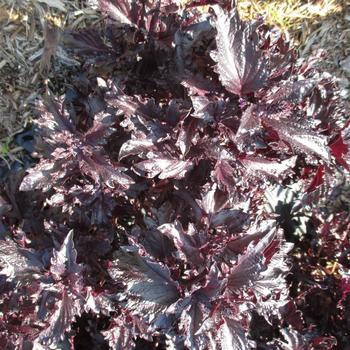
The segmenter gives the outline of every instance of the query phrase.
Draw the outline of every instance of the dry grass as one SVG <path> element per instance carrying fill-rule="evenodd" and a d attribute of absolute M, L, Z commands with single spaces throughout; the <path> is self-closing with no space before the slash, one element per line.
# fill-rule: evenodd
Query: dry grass
<path fill-rule="evenodd" d="M 342 10 L 342 4 L 336 0 L 321 0 L 317 1 L 293 0 L 277 0 L 273 1 L 253 0 L 251 1 L 239 1 L 238 4 L 242 15 L 249 18 L 254 17 L 257 12 L 264 15 L 266 23 L 271 25 L 278 26 L 283 31 L 287 31 L 292 33 L 304 30 L 305 25 L 320 21 L 331 14 L 339 12 Z"/>

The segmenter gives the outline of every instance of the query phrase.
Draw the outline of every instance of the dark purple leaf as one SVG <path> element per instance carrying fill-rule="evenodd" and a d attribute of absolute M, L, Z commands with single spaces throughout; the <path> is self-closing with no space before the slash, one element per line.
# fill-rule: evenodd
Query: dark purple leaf
<path fill-rule="evenodd" d="M 235 209 L 224 209 L 216 213 L 211 217 L 210 224 L 213 228 L 216 228 L 221 226 L 225 226 L 230 229 L 231 232 L 235 232 L 241 231 L 244 224 L 248 219 L 249 215 L 241 210 Z"/>
<path fill-rule="evenodd" d="M 124 174 L 126 168 L 119 166 L 113 166 L 103 155 L 99 154 L 95 154 L 90 157 L 82 157 L 82 160 L 79 165 L 83 173 L 90 175 L 96 183 L 100 183 L 105 184 L 109 187 L 113 188 L 116 187 L 120 187 L 125 189 L 129 187 L 129 186 L 135 182 L 128 175 Z"/>
<path fill-rule="evenodd" d="M 182 301 L 182 305 L 183 311 L 181 315 L 180 324 L 180 328 L 185 335 L 186 339 L 184 344 L 191 349 L 199 349 L 204 348 L 207 344 L 207 340 L 204 334 L 200 330 L 204 322 L 207 317 L 209 312 L 206 306 L 201 303 L 198 298 L 192 297 Z"/>
<path fill-rule="evenodd" d="M 121 295 L 125 298 L 126 304 L 129 309 L 149 317 L 151 320 L 155 317 L 157 312 L 164 311 L 172 304 L 178 300 L 179 296 L 176 283 L 171 279 L 168 268 L 164 267 L 159 263 L 153 262 L 147 258 L 141 257 L 135 249 L 126 247 L 116 253 L 114 263 L 109 270 L 111 277 L 125 284 L 126 288 L 125 292 Z"/>
<path fill-rule="evenodd" d="M 204 257 L 200 251 L 200 243 L 197 238 L 193 227 L 190 226 L 187 232 L 184 232 L 180 222 L 176 222 L 173 224 L 165 224 L 157 228 L 161 233 L 165 235 L 173 241 L 180 255 L 180 258 L 187 262 L 191 263 L 195 266 L 200 266 L 204 264 Z"/>
<path fill-rule="evenodd" d="M 57 308 L 53 315 L 50 318 L 48 327 L 43 331 L 39 335 L 34 344 L 38 343 L 43 345 L 45 347 L 58 347 L 61 341 L 63 341 L 65 337 L 65 333 L 71 329 L 71 325 L 77 313 L 74 303 L 71 296 L 69 296 L 67 291 L 63 291 L 62 296 L 62 300 L 58 302 Z"/>
<path fill-rule="evenodd" d="M 214 21 L 217 32 L 216 40 L 217 44 L 217 50 L 212 56 L 215 62 L 217 62 L 216 69 L 219 75 L 220 80 L 227 90 L 237 95 L 242 96 L 255 91 L 264 86 L 267 74 L 267 65 L 266 60 L 262 58 L 258 46 L 258 38 L 253 25 L 241 21 L 239 17 L 236 9 L 227 12 L 223 10 L 218 6 L 215 6 L 216 20 Z"/>
<path fill-rule="evenodd" d="M 211 189 L 204 194 L 201 202 L 201 206 L 206 213 L 210 215 L 212 215 L 218 212 L 224 207 L 227 202 L 228 198 L 226 193 L 219 190 L 218 191 L 215 185 L 211 188 Z"/>
<path fill-rule="evenodd" d="M 38 107 L 38 111 L 42 117 L 36 120 L 36 124 L 42 129 L 40 130 L 46 137 L 46 132 L 48 137 L 53 136 L 51 131 L 56 131 L 59 133 L 66 131 L 73 134 L 76 132 L 75 128 L 69 120 L 69 116 L 66 110 L 62 108 L 62 101 L 56 101 L 50 100 L 45 104 L 40 103 Z"/>
<path fill-rule="evenodd" d="M 285 329 L 281 329 L 281 332 L 285 341 L 286 342 L 281 342 L 280 345 L 283 350 L 306 350 L 307 348 L 307 343 L 302 335 L 300 334 L 295 330 L 288 328 L 283 328 Z"/>
<path fill-rule="evenodd" d="M 347 145 L 344 142 L 341 135 L 337 135 L 336 139 L 331 142 L 329 146 L 332 156 L 334 156 L 338 163 L 342 165 L 346 168 L 348 168 L 348 166 L 343 157 L 348 153 L 349 149 Z"/>
<path fill-rule="evenodd" d="M 226 190 L 230 192 L 234 190 L 235 184 L 234 171 L 228 161 L 224 160 L 219 160 L 216 164 L 214 172 L 216 180 L 220 186 L 220 189 L 222 184 Z"/>
<path fill-rule="evenodd" d="M 173 242 L 167 237 L 162 234 L 158 229 L 154 228 L 150 228 L 146 230 L 142 230 L 134 228 L 133 233 L 135 235 L 137 235 L 137 239 L 138 241 L 146 251 L 150 255 L 154 258 L 161 261 L 171 256 L 172 252 L 174 252 L 175 248 Z M 140 233 L 136 234 L 137 231 L 141 231 Z"/>
<path fill-rule="evenodd" d="M 134 165 L 134 169 L 137 174 L 144 174 L 145 177 L 153 178 L 158 175 L 159 179 L 165 179 L 169 178 L 180 179 L 186 176 L 187 172 L 192 169 L 193 165 L 192 161 L 184 161 L 175 159 L 167 158 L 161 155 L 159 156 L 153 153 L 148 154 L 149 159 L 141 162 Z"/>
<path fill-rule="evenodd" d="M 87 29 L 79 32 L 66 32 L 63 39 L 65 45 L 78 54 L 92 55 L 93 54 L 106 54 L 110 53 L 110 49 L 103 41 L 102 37 L 99 35 L 97 30 Z"/>
<path fill-rule="evenodd" d="M 143 152 L 149 151 L 149 150 L 153 148 L 154 144 L 153 144 L 152 140 L 146 139 L 130 139 L 124 143 L 120 149 L 119 154 L 119 160 L 123 160 L 122 159 L 131 155 L 137 155 Z"/>
<path fill-rule="evenodd" d="M 146 329 L 142 329 L 142 323 L 135 317 L 128 315 L 123 314 L 119 317 L 112 320 L 108 330 L 103 331 L 103 334 L 108 342 L 111 348 L 115 350 L 134 349 L 135 345 L 134 339 L 136 335 L 141 333 L 141 330 L 144 334 L 145 330 Z"/>
<path fill-rule="evenodd" d="M 114 19 L 120 23 L 129 25 L 136 26 L 138 21 L 138 17 L 140 13 L 141 8 L 139 6 L 136 1 L 123 0 L 119 1 L 113 0 L 99 0 L 99 6 L 101 10 L 109 15 Z"/>
<path fill-rule="evenodd" d="M 216 91 L 220 89 L 220 84 L 204 78 L 203 76 L 199 75 L 194 75 L 189 71 L 185 70 L 183 78 L 181 84 L 189 90 L 191 96 L 192 95 L 204 96 L 206 95 Z"/>
<path fill-rule="evenodd" d="M 245 142 L 245 138 L 250 136 L 259 126 L 259 120 L 256 114 L 256 106 L 252 105 L 251 105 L 244 111 L 241 118 L 239 127 L 236 134 L 236 141 L 238 144 L 243 143 Z"/>
<path fill-rule="evenodd" d="M 228 286 L 231 290 L 236 291 L 245 286 L 248 286 L 258 279 L 261 273 L 265 269 L 264 262 L 264 250 L 267 248 L 274 238 L 277 230 L 272 225 L 266 224 L 270 227 L 269 230 L 262 239 L 260 239 L 256 245 L 249 244 L 246 252 L 242 255 L 239 258 L 236 265 L 231 272 L 228 281 Z M 265 232 L 268 229 L 264 229 Z"/>
<path fill-rule="evenodd" d="M 24 178 L 20 186 L 20 191 L 32 191 L 37 189 L 41 189 L 46 190 L 54 184 L 52 183 L 54 174 L 59 174 L 58 177 L 64 176 L 66 172 L 62 169 L 63 161 L 57 162 L 53 162 L 46 160 L 38 164 L 35 168 L 29 169 L 28 174 Z"/>
<path fill-rule="evenodd" d="M 242 164 L 244 165 L 248 172 L 255 176 L 259 173 L 268 177 L 271 177 L 275 179 L 285 178 L 289 174 L 293 173 L 292 169 L 295 167 L 297 156 L 294 156 L 288 159 L 281 161 L 276 161 L 269 159 L 258 157 L 249 156 L 242 160 Z"/>
<path fill-rule="evenodd" d="M 212 350 L 247 350 L 252 349 L 252 346 L 255 345 L 253 342 L 248 340 L 246 333 L 239 322 L 228 317 L 224 317 L 221 325 L 217 332 L 213 332 L 214 339 L 212 339 Z"/>
<path fill-rule="evenodd" d="M 59 251 L 54 251 L 53 256 L 51 260 L 51 267 L 50 269 L 53 274 L 59 276 L 65 276 L 70 274 L 79 273 L 81 270 L 83 268 L 76 263 L 77 256 L 77 252 L 74 246 L 73 235 L 73 230 L 71 230 L 66 237 Z"/>
<path fill-rule="evenodd" d="M 102 145 L 107 143 L 108 138 L 115 130 L 113 126 L 115 122 L 115 118 L 108 114 L 104 112 L 100 112 L 94 116 L 94 121 L 93 125 L 84 135 L 85 139 L 87 143 L 94 146 L 98 145 Z"/>
<path fill-rule="evenodd" d="M 14 241 L 10 240 L 0 240 L 0 263 L 2 268 L 1 272 L 7 276 L 11 279 L 17 277 L 21 278 L 27 275 L 29 276 L 36 273 L 41 273 L 44 268 L 43 262 L 40 260 L 41 256 L 36 252 L 30 249 L 20 248 Z"/>
<path fill-rule="evenodd" d="M 198 121 L 194 118 L 189 118 L 187 119 L 186 119 L 181 128 L 178 137 L 176 144 L 179 148 L 183 156 L 185 156 L 193 144 L 195 144 L 197 140 L 196 134 L 198 125 Z"/>
<path fill-rule="evenodd" d="M 207 98 L 203 96 L 192 96 L 191 99 L 194 110 L 193 115 L 196 118 L 198 118 L 208 123 L 213 121 L 218 120 L 223 111 L 225 107 L 225 102 L 221 100 L 215 101 L 211 101 Z"/>
<path fill-rule="evenodd" d="M 319 166 L 315 174 L 315 175 L 306 189 L 307 194 L 308 193 L 312 192 L 319 186 L 323 184 L 324 166 L 322 165 L 320 166 Z"/>
<path fill-rule="evenodd" d="M 316 155 L 327 161 L 331 160 L 330 159 L 330 155 L 327 146 L 327 138 L 324 136 L 317 133 L 309 128 L 309 127 L 299 123 L 294 122 L 284 118 L 276 119 L 268 118 L 270 119 L 266 119 L 266 123 L 276 131 L 281 139 L 289 143 L 296 148 L 308 154 Z"/>
<path fill-rule="evenodd" d="M 236 237 L 229 241 L 226 246 L 226 249 L 237 254 L 238 254 L 242 253 L 245 248 L 253 241 L 255 241 L 261 238 L 265 235 L 265 232 L 255 232 L 257 233 L 249 234 L 244 234 L 244 235 L 240 237 Z"/>
<path fill-rule="evenodd" d="M 312 90 L 315 86 L 315 82 L 311 80 L 306 79 L 294 82 L 287 82 L 283 85 L 274 93 L 268 97 L 268 101 L 275 103 L 280 103 L 283 101 L 287 101 L 292 102 L 297 104 L 302 102 L 307 96 L 311 94 Z"/>

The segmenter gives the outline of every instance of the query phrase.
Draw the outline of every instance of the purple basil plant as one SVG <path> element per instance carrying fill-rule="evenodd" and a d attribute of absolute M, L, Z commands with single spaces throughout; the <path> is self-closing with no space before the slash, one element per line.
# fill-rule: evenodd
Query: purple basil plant
<path fill-rule="evenodd" d="M 286 226 L 276 212 L 266 210 L 266 190 L 272 186 L 300 185 L 299 209 L 318 201 L 322 189 L 332 187 L 332 174 L 347 167 L 346 128 L 342 131 L 332 118 L 333 84 L 314 69 L 311 62 L 298 62 L 295 52 L 280 35 L 263 24 L 260 18 L 252 22 L 241 21 L 233 1 L 192 1 L 182 8 L 169 1 L 101 0 L 99 6 L 107 21 L 102 31 L 91 29 L 64 33 L 64 48 L 81 66 L 65 96 L 49 99 L 38 106 L 36 124 L 40 160 L 24 174 L 17 174 L 2 191 L 2 216 L 0 250 L 1 271 L 0 342 L 1 349 L 163 349 L 218 350 L 279 349 L 328 349 L 318 344 L 336 344 L 311 327 L 301 327 L 304 321 L 290 292 L 289 276 L 293 263 L 291 241 L 286 239 Z M 275 329 L 268 337 L 254 335 L 262 329 Z M 197 5 L 211 5 L 207 13 L 198 12 Z M 343 280 L 344 293 L 350 290 L 345 272 Z M 81 346 L 82 333 L 89 339 L 89 345 Z"/>

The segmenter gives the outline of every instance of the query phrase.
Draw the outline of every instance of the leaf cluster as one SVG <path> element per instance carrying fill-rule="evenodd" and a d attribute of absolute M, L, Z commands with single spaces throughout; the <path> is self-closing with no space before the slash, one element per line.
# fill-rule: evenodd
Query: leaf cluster
<path fill-rule="evenodd" d="M 347 129 L 341 130 L 332 118 L 333 105 L 332 82 L 314 70 L 311 62 L 300 62 L 285 40 L 258 20 L 251 22 L 242 22 L 233 3 L 225 1 L 192 1 L 183 10 L 169 1 L 124 1 L 101 0 L 99 5 L 106 18 L 105 32 L 99 33 L 93 29 L 65 33 L 65 50 L 81 64 L 81 73 L 63 97 L 52 99 L 38 106 L 37 130 L 40 159 L 24 176 L 15 176 L 3 190 L 0 251 L 2 300 L 1 343 L 4 349 L 78 348 L 79 323 L 90 319 L 89 335 L 95 349 L 133 349 L 143 339 L 168 349 L 322 349 L 318 345 L 328 340 L 315 330 L 300 327 L 303 321 L 291 296 L 286 278 L 290 272 L 292 243 L 286 239 L 287 225 L 277 214 L 266 209 L 266 191 L 273 186 L 300 186 L 299 207 L 311 206 L 321 198 L 320 190 L 334 188 L 333 174 L 348 165 Z M 257 322 L 280 331 L 264 337 L 256 336 Z M 212 5 L 206 15 L 196 11 L 198 5 Z"/>

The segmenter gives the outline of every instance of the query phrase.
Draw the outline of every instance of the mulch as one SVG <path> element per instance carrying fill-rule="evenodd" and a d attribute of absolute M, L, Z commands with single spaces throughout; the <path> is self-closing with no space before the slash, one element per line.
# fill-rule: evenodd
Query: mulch
<path fill-rule="evenodd" d="M 69 75 L 72 64 L 65 64 L 69 59 L 58 46 L 62 31 L 68 28 L 76 29 L 100 22 L 101 18 L 97 12 L 95 6 L 79 1 L 47 0 L 24 0 L 16 2 L 16 0 L 0 0 L 0 138 L 3 142 L 23 129 L 32 118 L 33 108 L 38 98 L 52 90 L 57 94 L 59 87 L 51 83 Z"/>

